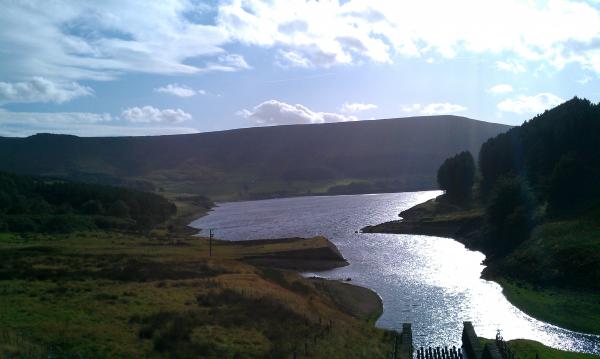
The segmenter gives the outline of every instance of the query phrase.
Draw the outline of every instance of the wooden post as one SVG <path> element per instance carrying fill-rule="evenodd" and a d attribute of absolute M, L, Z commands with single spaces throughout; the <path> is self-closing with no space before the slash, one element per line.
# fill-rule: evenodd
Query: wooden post
<path fill-rule="evenodd" d="M 212 256 L 212 241 L 214 234 L 213 229 L 209 229 L 209 256 Z"/>

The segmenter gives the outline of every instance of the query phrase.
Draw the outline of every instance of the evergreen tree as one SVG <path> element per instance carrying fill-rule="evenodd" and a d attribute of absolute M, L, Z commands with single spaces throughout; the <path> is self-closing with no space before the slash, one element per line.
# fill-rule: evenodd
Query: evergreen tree
<path fill-rule="evenodd" d="M 475 179 L 475 166 L 473 158 L 470 152 L 465 151 L 445 160 L 438 170 L 437 177 L 438 183 L 441 189 L 446 191 L 446 194 L 453 199 L 462 199 L 466 198 L 470 195 Z"/>

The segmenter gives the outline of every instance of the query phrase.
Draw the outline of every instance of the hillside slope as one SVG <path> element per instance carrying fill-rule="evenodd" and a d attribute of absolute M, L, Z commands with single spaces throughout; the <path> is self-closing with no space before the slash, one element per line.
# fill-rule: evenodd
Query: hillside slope
<path fill-rule="evenodd" d="M 475 153 L 485 140 L 509 129 L 509 126 L 483 122 L 456 116 L 431 116 L 342 123 L 264 127 L 185 135 L 141 137 L 83 138 L 73 136 L 40 134 L 26 138 L 0 138 L 0 170 L 29 174 L 64 177 L 83 181 L 125 185 L 144 189 L 163 188 L 168 191 L 202 193 L 217 198 L 249 198 L 321 193 L 374 192 L 434 188 L 436 169 L 446 157 L 462 150 L 470 150 Z"/>

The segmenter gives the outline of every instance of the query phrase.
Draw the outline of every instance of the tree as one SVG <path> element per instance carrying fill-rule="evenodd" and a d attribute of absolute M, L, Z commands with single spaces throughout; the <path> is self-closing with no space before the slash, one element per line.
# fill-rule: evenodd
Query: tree
<path fill-rule="evenodd" d="M 499 178 L 491 194 L 486 209 L 486 216 L 489 233 L 494 240 L 493 246 L 492 250 L 500 254 L 508 252 L 527 239 L 536 219 L 534 214 L 535 208 L 534 199 L 528 187 L 522 179 L 518 177 Z"/>
<path fill-rule="evenodd" d="M 126 203 L 122 200 L 117 200 L 110 205 L 108 209 L 108 214 L 111 216 L 122 218 L 129 218 L 130 216 L 130 210 Z"/>
<path fill-rule="evenodd" d="M 446 194 L 453 199 L 466 199 L 470 194 L 475 178 L 475 166 L 473 157 L 469 151 L 465 151 L 445 160 L 438 170 L 437 175 L 437 179 L 441 189 L 446 191 Z"/>
<path fill-rule="evenodd" d="M 600 171 L 589 162 L 585 162 L 581 160 L 574 153 L 567 153 L 561 157 L 554 167 L 547 186 L 549 210 L 552 216 L 571 215 L 576 215 L 589 209 L 598 201 L 599 194 L 598 185 L 600 178 Z"/>
<path fill-rule="evenodd" d="M 94 215 L 103 214 L 104 210 L 103 206 L 101 202 L 97 200 L 88 200 L 82 205 L 81 209 L 84 214 L 90 215 Z"/>

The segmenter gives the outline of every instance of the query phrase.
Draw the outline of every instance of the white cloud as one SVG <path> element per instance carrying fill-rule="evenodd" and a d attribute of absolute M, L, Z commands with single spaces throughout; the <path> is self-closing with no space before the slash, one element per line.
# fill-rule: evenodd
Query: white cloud
<path fill-rule="evenodd" d="M 122 111 L 121 116 L 122 119 L 135 123 L 159 123 L 163 122 L 170 123 L 178 123 L 193 119 L 192 115 L 180 109 L 166 109 L 162 110 L 151 106 L 144 106 L 142 107 L 136 107 L 128 108 Z"/>
<path fill-rule="evenodd" d="M 492 87 L 487 90 L 488 92 L 496 95 L 501 94 L 505 94 L 513 92 L 514 90 L 512 86 L 508 84 L 499 84 Z"/>
<path fill-rule="evenodd" d="M 521 95 L 511 99 L 507 99 L 497 104 L 497 108 L 501 111 L 506 112 L 511 112 L 519 114 L 537 114 L 554 107 L 566 101 L 565 100 L 551 93 L 542 93 L 532 96 Z"/>
<path fill-rule="evenodd" d="M 369 19 L 360 19 L 364 14 L 350 14 L 351 9 L 335 2 L 320 3 L 316 2 L 292 1 L 294 2 L 278 1 L 268 3 L 257 1 L 233 1 L 220 6 L 217 22 L 232 38 L 246 44 L 262 46 L 278 46 L 282 48 L 278 53 L 277 63 L 283 66 L 296 66 L 303 67 L 320 66 L 327 67 L 336 64 L 348 64 L 353 62 L 355 58 L 364 58 L 380 63 L 391 62 L 390 48 L 386 41 L 373 33 L 369 27 Z"/>
<path fill-rule="evenodd" d="M 276 64 L 283 68 L 292 67 L 299 67 L 306 68 L 314 66 L 313 62 L 309 59 L 303 55 L 295 51 L 289 51 L 279 50 L 276 62 Z"/>
<path fill-rule="evenodd" d="M 78 97 L 92 95 L 93 93 L 92 89 L 73 82 L 67 83 L 56 83 L 41 77 L 35 77 L 27 82 L 0 82 L 0 103 L 19 103 L 46 102 L 63 103 Z"/>
<path fill-rule="evenodd" d="M 105 122 L 109 122 L 114 120 L 113 116 L 107 113 L 70 112 L 12 112 L 4 109 L 0 109 L 0 122 L 4 124 L 10 123 L 45 124 L 51 123 L 58 124 L 70 124 L 74 123 L 85 124 L 91 124 Z"/>
<path fill-rule="evenodd" d="M 448 103 L 432 103 L 434 104 L 429 104 L 423 107 L 420 111 L 421 114 L 428 115 L 433 115 L 450 114 L 465 111 L 467 108 L 461 105 L 454 104 Z"/>
<path fill-rule="evenodd" d="M 407 105 L 401 105 L 401 111 L 411 113 L 418 112 L 422 107 L 422 105 L 417 103 L 413 104 Z"/>
<path fill-rule="evenodd" d="M 526 69 L 524 65 L 520 62 L 515 60 L 509 60 L 505 61 L 497 61 L 496 64 L 497 68 L 504 71 L 515 73 L 522 73 L 526 71 Z"/>
<path fill-rule="evenodd" d="M 576 63 L 588 70 L 600 73 L 600 11 L 594 4 L 569 0 L 553 0 L 545 2 L 502 0 L 479 2 L 473 0 L 404 2 L 379 0 L 317 1 L 289 0 L 228 0 L 213 6 L 190 0 L 174 0 L 157 2 L 127 1 L 79 1 L 58 0 L 42 2 L 14 1 L 4 3 L 0 15 L 0 76 L 4 81 L 21 82 L 39 76 L 58 81 L 75 81 L 83 79 L 108 80 L 129 72 L 164 74 L 189 74 L 210 71 L 234 71 L 252 68 L 241 54 L 227 54 L 226 49 L 238 44 L 276 48 L 277 63 L 283 66 L 315 67 L 364 62 L 389 63 L 399 56 L 439 60 L 465 54 L 485 54 L 509 56 L 512 60 L 498 62 L 497 67 L 510 71 L 524 72 L 531 62 L 542 62 L 559 69 L 570 63 Z"/>
<path fill-rule="evenodd" d="M 589 76 L 586 76 L 576 81 L 580 84 L 583 85 L 584 85 L 592 81 L 593 79 L 593 78 Z"/>
<path fill-rule="evenodd" d="M 153 89 L 155 92 L 171 94 L 172 95 L 185 98 L 194 96 L 197 94 L 205 94 L 205 90 L 199 90 L 197 91 L 187 86 L 180 85 L 176 84 L 168 84 L 168 85 Z"/>
<path fill-rule="evenodd" d="M 219 56 L 218 60 L 219 60 L 219 65 L 230 68 L 225 71 L 235 71 L 241 69 L 251 69 L 251 66 L 247 63 L 242 55 L 238 54 L 228 54 L 226 55 Z"/>
<path fill-rule="evenodd" d="M 348 113 L 353 113 L 375 109 L 379 106 L 374 104 L 364 103 L 344 103 L 340 109 L 341 112 Z"/>
<path fill-rule="evenodd" d="M 467 110 L 467 108 L 461 105 L 449 103 L 438 103 L 424 104 L 414 103 L 416 104 L 404 105 L 401 106 L 401 111 L 408 113 L 411 113 L 430 116 L 433 115 L 437 115 L 450 114 L 460 112 Z"/>
<path fill-rule="evenodd" d="M 205 4 L 187 0 L 176 0 L 155 2 L 133 1 L 124 2 L 104 1 L 80 1 L 59 0 L 50 2 L 13 2 L 3 3 L 0 19 L 0 46 L 3 50 L 0 60 L 0 78 L 19 81 L 32 76 L 42 76 L 52 79 L 70 80 L 87 79 L 102 80 L 113 79 L 123 73 L 134 72 L 165 74 L 188 74 L 209 71 L 230 71 L 249 68 L 240 55 L 227 55 L 223 46 L 232 42 L 229 37 L 221 27 L 195 22 L 194 17 L 209 10 Z"/>
<path fill-rule="evenodd" d="M 600 11 L 592 5 L 584 2 L 567 0 L 555 0 L 544 2 L 527 2 L 516 0 L 501 0 L 481 2 L 466 0 L 443 2 L 432 0 L 413 2 L 351 0 L 342 2 L 334 1 L 275 0 L 267 2 L 256 0 L 230 0 L 219 7 L 217 24 L 228 36 L 245 44 L 280 48 L 278 62 L 290 66 L 325 66 L 354 63 L 364 59 L 381 63 L 391 62 L 395 55 L 428 58 L 438 55 L 444 58 L 452 58 L 462 53 L 481 54 L 508 54 L 516 60 L 499 62 L 498 67 L 513 71 L 525 71 L 524 61 L 547 62 L 556 68 L 573 61 L 600 73 L 596 42 L 600 39 Z"/>
<path fill-rule="evenodd" d="M 153 126 L 133 126 L 119 122 L 117 118 L 107 113 L 65 112 L 14 112 L 0 109 L 0 136 L 24 137 L 39 133 L 71 134 L 81 136 L 134 136 L 187 133 L 197 133 L 196 129 L 185 127 Z"/>
<path fill-rule="evenodd" d="M 302 124 L 355 121 L 357 118 L 353 116 L 348 116 L 336 113 L 320 112 L 313 111 L 303 105 L 297 104 L 293 105 L 275 100 L 268 100 L 256 106 L 251 110 L 243 109 L 236 114 L 251 120 L 260 125 L 277 125 Z"/>

